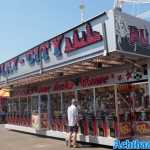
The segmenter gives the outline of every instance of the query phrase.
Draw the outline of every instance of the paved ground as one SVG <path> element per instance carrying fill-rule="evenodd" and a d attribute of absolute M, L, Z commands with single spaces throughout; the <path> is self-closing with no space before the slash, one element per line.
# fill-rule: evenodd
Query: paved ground
<path fill-rule="evenodd" d="M 70 148 L 65 147 L 64 141 L 48 138 L 39 137 L 34 135 L 26 134 L 18 132 L 10 131 L 6 130 L 3 125 L 0 125 L 0 150 L 66 150 Z M 110 150 L 111 148 L 98 147 L 87 145 L 81 145 L 81 147 L 76 149 L 80 150 Z M 73 148 L 71 148 L 71 150 L 75 149 Z"/>

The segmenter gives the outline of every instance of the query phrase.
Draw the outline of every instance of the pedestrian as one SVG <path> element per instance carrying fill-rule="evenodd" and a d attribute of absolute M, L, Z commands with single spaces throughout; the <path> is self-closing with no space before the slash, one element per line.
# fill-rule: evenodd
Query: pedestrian
<path fill-rule="evenodd" d="M 73 98 L 72 101 L 71 105 L 69 106 L 67 110 L 68 122 L 69 131 L 68 140 L 68 145 L 69 147 L 73 146 L 75 149 L 77 146 L 77 141 L 76 143 L 77 138 L 78 126 L 78 111 L 77 104 L 77 100 Z"/>

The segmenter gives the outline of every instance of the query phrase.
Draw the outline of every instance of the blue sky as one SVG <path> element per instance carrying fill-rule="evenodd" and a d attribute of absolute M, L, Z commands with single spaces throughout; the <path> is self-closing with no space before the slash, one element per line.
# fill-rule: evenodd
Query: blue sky
<path fill-rule="evenodd" d="M 80 15 L 79 6 L 80 0 L 0 0 L 0 53 L 1 51 L 0 59 L 0 63 L 1 63 L 21 53 L 22 52 L 27 50 L 44 41 L 49 39 L 54 36 L 80 23 Z M 113 0 L 84 0 L 85 6 L 86 4 L 85 19 L 90 18 L 104 11 L 111 9 L 113 5 Z M 126 4 L 123 10 L 133 13 L 133 6 Z M 141 10 L 150 8 L 150 4 L 143 6 L 138 6 L 135 11 L 138 12 Z"/>

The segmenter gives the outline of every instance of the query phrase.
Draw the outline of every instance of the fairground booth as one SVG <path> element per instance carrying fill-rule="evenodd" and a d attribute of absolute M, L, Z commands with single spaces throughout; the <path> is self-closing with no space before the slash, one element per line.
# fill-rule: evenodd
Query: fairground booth
<path fill-rule="evenodd" d="M 7 100 L 9 96 L 9 91 L 5 89 L 0 89 L 0 123 L 6 123 L 7 108 Z"/>
<path fill-rule="evenodd" d="M 149 101 L 150 85 L 150 22 L 131 16 L 122 12 L 118 9 L 114 9 L 103 13 L 71 29 L 40 44 L 9 60 L 0 65 L 0 87 L 10 89 L 10 97 L 8 101 L 8 111 L 6 128 L 36 134 L 60 138 L 64 139 L 67 131 L 67 108 L 71 103 L 71 99 L 75 97 L 78 101 L 79 115 L 79 124 L 78 141 L 108 145 L 112 145 L 115 139 L 119 139 L 150 138 L 150 99 Z"/>

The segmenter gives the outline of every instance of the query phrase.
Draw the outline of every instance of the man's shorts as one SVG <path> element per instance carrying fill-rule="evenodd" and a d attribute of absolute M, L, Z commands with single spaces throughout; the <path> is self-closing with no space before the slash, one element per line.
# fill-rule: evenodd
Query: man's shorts
<path fill-rule="evenodd" d="M 73 132 L 77 133 L 78 131 L 78 126 L 76 125 L 74 126 L 69 126 L 69 132 L 73 133 Z"/>

